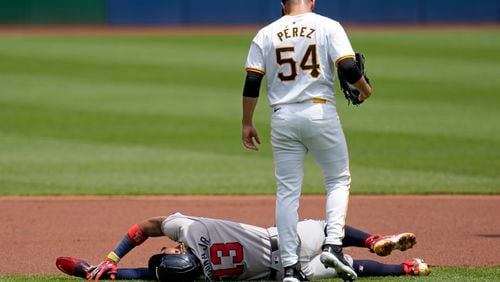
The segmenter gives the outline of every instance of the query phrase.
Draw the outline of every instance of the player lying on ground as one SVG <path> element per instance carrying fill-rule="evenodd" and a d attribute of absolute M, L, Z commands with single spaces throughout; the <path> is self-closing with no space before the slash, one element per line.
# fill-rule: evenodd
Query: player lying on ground
<path fill-rule="evenodd" d="M 191 281 L 198 278 L 212 280 L 278 280 L 283 278 L 283 269 L 281 265 L 277 237 L 276 227 L 264 228 L 225 220 L 187 216 L 177 213 L 167 216 L 153 217 L 131 227 L 127 233 L 112 252 L 98 266 L 91 266 L 87 261 L 69 257 L 59 257 L 55 263 L 61 271 L 69 275 L 90 279 L 136 279 L 168 281 Z M 336 269 L 326 268 L 320 261 L 321 248 L 325 239 L 325 222 L 318 220 L 306 220 L 298 223 L 298 234 L 301 244 L 298 251 L 301 264 L 301 271 L 307 279 L 311 280 L 336 277 Z M 416 242 L 415 234 L 405 233 L 390 236 L 372 235 L 347 225 L 343 242 L 344 247 L 364 247 L 380 256 L 389 255 L 394 248 L 403 251 L 412 247 Z M 418 258 L 395 265 L 384 264 L 371 260 L 353 260 L 346 254 L 346 258 L 359 276 L 371 276 L 428 275 L 430 272 L 427 264 Z M 181 243 L 175 248 L 164 248 L 163 253 L 154 255 L 149 259 L 148 268 L 138 268 L 118 269 L 117 264 L 127 253 L 150 237 L 166 236 L 172 240 Z"/>

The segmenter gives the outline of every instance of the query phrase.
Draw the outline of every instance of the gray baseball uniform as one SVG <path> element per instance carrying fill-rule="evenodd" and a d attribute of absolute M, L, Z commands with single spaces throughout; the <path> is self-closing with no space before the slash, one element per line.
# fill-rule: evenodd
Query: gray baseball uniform
<path fill-rule="evenodd" d="M 272 227 L 267 229 L 251 225 L 224 220 L 189 216 L 177 213 L 168 217 L 162 224 L 162 232 L 172 240 L 183 243 L 190 248 L 194 254 L 200 261 L 203 267 L 205 277 L 210 280 L 258 280 L 269 279 L 274 268 L 277 274 L 273 279 L 282 279 L 282 272 L 279 251 L 271 252 L 271 237 L 277 234 L 276 228 Z M 306 220 L 298 223 L 298 234 L 301 242 L 299 258 L 302 264 L 302 269 L 309 279 L 316 279 L 336 276 L 335 271 L 331 268 L 326 269 L 318 259 L 321 252 L 321 246 L 325 238 L 324 231 L 325 221 Z"/>

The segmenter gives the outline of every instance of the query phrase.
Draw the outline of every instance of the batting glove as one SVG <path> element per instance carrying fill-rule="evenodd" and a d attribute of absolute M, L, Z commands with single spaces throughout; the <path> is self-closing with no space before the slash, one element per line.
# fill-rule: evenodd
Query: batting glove
<path fill-rule="evenodd" d="M 115 280 L 117 272 L 118 267 L 117 266 L 117 260 L 113 260 L 116 256 L 117 255 L 112 256 L 111 252 L 105 259 L 105 260 L 100 263 L 99 265 L 91 267 L 88 274 L 87 275 L 87 280 L 93 280 L 98 281 L 101 277 L 104 278 L 103 275 L 106 275 L 108 279 Z"/>

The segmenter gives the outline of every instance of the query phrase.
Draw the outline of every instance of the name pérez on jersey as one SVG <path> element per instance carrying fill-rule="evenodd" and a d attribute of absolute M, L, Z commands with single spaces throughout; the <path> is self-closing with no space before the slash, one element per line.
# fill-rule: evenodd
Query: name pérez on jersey
<path fill-rule="evenodd" d="M 291 27 L 286 26 L 285 29 L 284 29 L 276 34 L 280 40 L 281 42 L 285 39 L 301 37 L 306 38 L 312 39 L 312 35 L 314 34 L 315 30 L 315 29 L 308 27 L 305 26 L 301 27 Z"/>

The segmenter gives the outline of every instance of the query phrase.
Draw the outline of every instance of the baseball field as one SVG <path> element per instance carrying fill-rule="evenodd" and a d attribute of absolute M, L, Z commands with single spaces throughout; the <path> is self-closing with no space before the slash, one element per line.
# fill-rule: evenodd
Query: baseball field
<path fill-rule="evenodd" d="M 0 231 L 0 249 L 5 255 L 0 258 L 0 281 L 72 281 L 59 273 L 53 264 L 57 255 L 75 255 L 97 260 L 110 250 L 130 225 L 146 217 L 182 210 L 186 214 L 220 217 L 262 225 L 272 225 L 275 184 L 269 136 L 269 110 L 264 92 L 258 105 L 255 123 L 263 142 L 259 152 L 246 151 L 241 144 L 241 92 L 245 74 L 243 68 L 250 42 L 256 29 L 226 32 L 218 30 L 170 30 L 109 32 L 65 30 L 54 32 L 44 31 L 0 30 L 0 220 L 6 230 Z M 347 28 L 353 47 L 365 54 L 368 74 L 374 86 L 374 96 L 362 106 L 349 106 L 341 94 L 337 96 L 337 106 L 348 141 L 353 181 L 349 220 L 360 227 L 382 232 L 412 231 L 418 235 L 418 244 L 407 254 L 398 254 L 388 262 L 408 256 L 421 256 L 434 266 L 428 280 L 445 281 L 500 281 L 500 53 L 500 27 L 429 28 Z M 307 159 L 301 217 L 322 217 L 324 188 L 321 173 L 312 160 Z M 161 242 L 152 244 L 126 263 L 135 264 L 145 257 L 138 257 L 161 246 Z M 378 281 L 414 281 L 404 278 L 360 279 Z"/>

